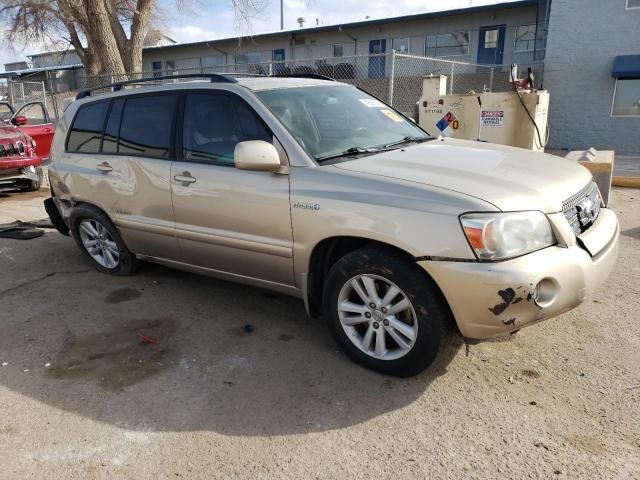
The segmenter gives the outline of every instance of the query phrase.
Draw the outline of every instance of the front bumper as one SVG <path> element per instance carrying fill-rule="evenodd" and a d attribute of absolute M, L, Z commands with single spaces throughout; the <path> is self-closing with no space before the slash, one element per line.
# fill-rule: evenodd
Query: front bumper
<path fill-rule="evenodd" d="M 36 167 L 29 165 L 24 167 L 18 167 L 0 170 L 0 191 L 17 189 L 26 186 L 30 183 L 39 181 L 39 177 L 36 170 Z"/>
<path fill-rule="evenodd" d="M 463 336 L 472 339 L 483 339 L 518 330 L 531 324 L 557 316 L 577 306 L 599 286 L 603 283 L 613 269 L 617 255 L 619 230 L 617 218 L 611 210 L 602 209 L 598 219 L 590 229 L 571 245 L 554 246 L 517 258 L 501 262 L 491 263 L 439 261 L 422 261 L 418 262 L 432 277 L 439 286 L 448 302 Z M 536 296 L 536 286 L 542 281 L 542 286 L 537 292 L 545 294 Z"/>

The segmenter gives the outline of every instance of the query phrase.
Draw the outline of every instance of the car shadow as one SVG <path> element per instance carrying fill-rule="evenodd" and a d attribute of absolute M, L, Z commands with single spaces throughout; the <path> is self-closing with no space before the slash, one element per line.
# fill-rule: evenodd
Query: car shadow
<path fill-rule="evenodd" d="M 0 361 L 9 364 L 0 368 L 0 384 L 53 407 L 128 429 L 148 431 L 193 431 L 210 430 L 229 435 L 280 435 L 341 429 L 410 405 L 444 372 L 463 344 L 455 335 L 430 368 L 416 377 L 401 379 L 382 375 L 354 364 L 339 350 L 322 321 L 308 319 L 301 300 L 258 289 L 149 265 L 134 277 L 121 278 L 102 275 L 87 267 L 71 241 L 53 233 L 33 241 L 35 260 L 46 256 L 46 241 L 54 241 L 61 273 L 34 275 L 38 280 L 17 289 L 0 292 L 5 314 L 0 322 Z M 12 252 L 18 263 L 22 254 Z"/>
<path fill-rule="evenodd" d="M 637 239 L 640 239 L 640 227 L 636 227 L 636 228 L 629 229 L 621 232 L 622 235 Z"/>

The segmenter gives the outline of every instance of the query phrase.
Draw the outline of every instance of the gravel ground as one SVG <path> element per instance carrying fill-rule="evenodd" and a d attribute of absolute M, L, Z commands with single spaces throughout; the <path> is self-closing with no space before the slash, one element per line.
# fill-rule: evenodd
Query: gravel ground
<path fill-rule="evenodd" d="M 53 232 L 31 241 L 0 240 L 0 427 L 1 478 L 6 479 L 45 478 L 342 478 L 640 478 L 640 191 L 616 189 L 614 203 L 622 224 L 620 259 L 611 278 L 594 296 L 574 311 L 508 338 L 466 347 L 455 338 L 433 368 L 411 379 L 390 378 L 360 368 L 339 352 L 321 322 L 309 320 L 300 301 L 260 290 L 148 265 L 135 277 L 114 278 L 96 273 L 83 260 L 72 241 Z M 11 221 L 24 212 L 36 212 L 38 194 L 0 197 L 0 212 Z M 159 340 L 159 345 L 145 347 L 135 335 L 140 331 Z M 254 327 L 252 333 L 242 330 L 247 323 Z M 18 199 L 26 208 L 15 210 Z"/>

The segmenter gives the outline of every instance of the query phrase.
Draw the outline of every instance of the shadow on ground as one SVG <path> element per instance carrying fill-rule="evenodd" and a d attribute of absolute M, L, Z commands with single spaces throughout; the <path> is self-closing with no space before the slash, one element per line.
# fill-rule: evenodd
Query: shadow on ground
<path fill-rule="evenodd" d="M 332 430 L 357 424 L 413 403 L 445 370 L 462 345 L 458 338 L 453 339 L 430 370 L 412 379 L 398 379 L 374 373 L 352 363 L 337 347 L 321 321 L 308 319 L 301 301 L 261 290 L 148 265 L 135 277 L 119 278 L 102 275 L 88 268 L 70 240 L 53 233 L 42 238 L 18 244 L 3 240 L 1 247 L 9 248 L 12 261 L 0 256 L 1 271 L 29 268 L 14 275 L 35 279 L 19 289 L 0 289 L 4 314 L 0 320 L 0 361 L 9 363 L 0 369 L 0 384 L 44 403 L 76 414 L 129 429 L 151 431 L 189 431 L 210 430 L 231 435 L 277 435 Z"/>

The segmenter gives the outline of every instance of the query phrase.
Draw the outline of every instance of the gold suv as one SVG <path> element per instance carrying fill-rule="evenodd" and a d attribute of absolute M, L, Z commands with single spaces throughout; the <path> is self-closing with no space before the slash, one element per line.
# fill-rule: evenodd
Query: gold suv
<path fill-rule="evenodd" d="M 109 94 L 84 91 L 68 106 L 55 134 L 49 171 L 52 196 L 45 206 L 60 231 L 71 234 L 85 256 L 102 273 L 132 275 L 140 259 L 274 290 L 304 299 L 309 314 L 326 317 L 341 348 L 359 363 L 389 374 L 408 377 L 425 369 L 437 356 L 449 321 L 468 339 L 483 339 L 515 331 L 578 306 L 607 276 L 615 263 L 619 228 L 615 214 L 605 206 L 589 172 L 572 161 L 510 147 L 431 137 L 396 110 L 353 86 L 317 78 L 252 77 L 207 75 L 181 83 L 162 83 L 163 78 L 112 85 Z"/>

